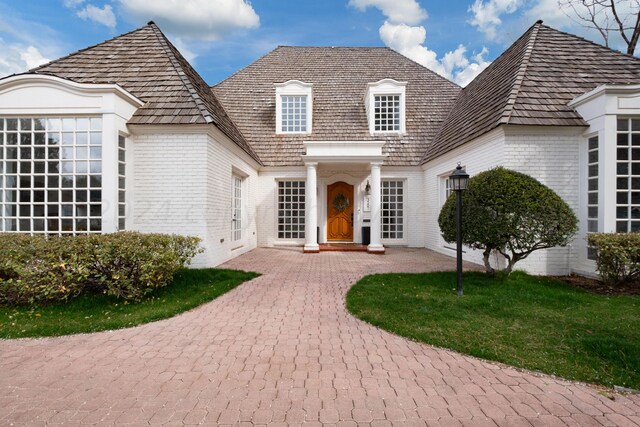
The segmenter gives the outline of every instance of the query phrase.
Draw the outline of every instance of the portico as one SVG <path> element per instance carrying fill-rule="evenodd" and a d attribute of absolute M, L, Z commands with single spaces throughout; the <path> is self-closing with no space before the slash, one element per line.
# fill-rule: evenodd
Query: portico
<path fill-rule="evenodd" d="M 352 228 L 352 242 L 362 242 L 362 236 L 357 231 L 353 233 L 355 224 L 368 224 L 370 228 L 370 242 L 367 247 L 369 253 L 384 253 L 384 247 L 381 242 L 381 175 L 380 170 L 386 155 L 382 153 L 383 141 L 308 141 L 304 143 L 307 152 L 302 157 L 306 167 L 307 183 L 305 221 L 305 253 L 315 253 L 320 251 L 319 243 L 326 243 L 334 239 L 345 240 L 337 237 L 339 233 L 330 231 L 330 227 L 338 229 L 342 226 Z M 368 176 L 354 176 L 343 174 L 335 174 L 318 181 L 318 167 L 332 165 L 333 163 L 342 166 L 349 164 L 354 165 L 369 172 Z M 329 194 L 329 185 L 346 184 L 337 189 L 335 194 Z M 345 191 L 350 185 L 355 189 L 351 192 Z M 320 227 L 319 218 L 324 219 L 324 224 Z M 344 237 L 349 234 L 340 234 Z"/>

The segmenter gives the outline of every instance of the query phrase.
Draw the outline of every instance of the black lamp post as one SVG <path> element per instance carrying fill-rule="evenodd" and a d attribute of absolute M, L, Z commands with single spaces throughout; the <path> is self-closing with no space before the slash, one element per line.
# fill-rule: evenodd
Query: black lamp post
<path fill-rule="evenodd" d="M 459 163 L 456 168 L 449 177 L 451 189 L 456 192 L 456 223 L 457 245 L 457 292 L 458 296 L 462 296 L 463 292 L 462 283 L 462 191 L 467 190 L 468 184 L 469 176 Z"/>

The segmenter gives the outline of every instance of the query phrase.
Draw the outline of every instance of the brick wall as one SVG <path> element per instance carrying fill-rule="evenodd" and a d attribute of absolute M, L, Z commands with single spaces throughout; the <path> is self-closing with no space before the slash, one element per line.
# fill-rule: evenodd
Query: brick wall
<path fill-rule="evenodd" d="M 204 133 L 166 133 L 135 135 L 133 139 L 133 188 L 129 190 L 128 198 L 130 202 L 132 219 L 129 223 L 129 228 L 145 232 L 173 233 L 201 237 L 205 252 L 194 259 L 193 266 L 215 266 L 238 254 L 256 247 L 255 206 L 251 195 L 255 193 L 256 169 L 241 157 L 227 141 L 217 140 Z M 231 243 L 231 177 L 234 166 L 245 178 L 246 204 L 245 208 L 246 216 L 242 245 Z"/>
<path fill-rule="evenodd" d="M 425 207 L 427 214 L 426 225 L 426 247 L 455 257 L 455 243 L 447 244 L 442 240 L 437 220 L 443 200 L 442 176 L 449 175 L 459 160 L 471 176 L 485 170 L 498 166 L 503 166 L 532 176 L 558 193 L 578 215 L 579 191 L 579 145 L 580 139 L 575 130 L 549 129 L 515 127 L 506 129 L 497 129 L 425 165 L 425 186 L 426 190 Z M 526 259 L 516 264 L 516 268 L 524 269 L 533 274 L 550 274 L 554 275 L 569 274 L 577 258 L 573 245 L 563 248 L 554 248 L 535 252 Z M 482 256 L 481 251 L 475 251 L 465 248 L 464 259 L 481 264 Z M 491 260 L 493 264 L 503 266 L 505 260 L 495 254 Z"/>
<path fill-rule="evenodd" d="M 426 164 L 424 173 L 425 187 L 424 209 L 426 213 L 425 226 L 425 247 L 452 256 L 456 256 L 455 243 L 450 244 L 443 241 L 437 221 L 441 208 L 445 201 L 444 194 L 444 177 L 449 176 L 459 161 L 466 169 L 470 176 L 503 164 L 505 139 L 504 134 L 500 128 L 493 131 Z M 465 248 L 464 259 L 473 262 L 482 263 L 482 252 Z M 503 261 L 495 256 L 493 262 L 498 263 Z"/>
<path fill-rule="evenodd" d="M 579 212 L 579 145 L 581 140 L 578 136 L 570 134 L 546 134 L 538 130 L 525 130 L 520 133 L 511 132 L 507 135 L 505 147 L 505 167 L 530 175 L 552 189 L 565 200 L 578 216 Z M 577 251 L 573 243 L 566 247 L 537 251 L 524 260 L 518 263 L 516 267 L 538 274 L 564 275 L 571 273 L 571 267 L 577 260 Z"/>

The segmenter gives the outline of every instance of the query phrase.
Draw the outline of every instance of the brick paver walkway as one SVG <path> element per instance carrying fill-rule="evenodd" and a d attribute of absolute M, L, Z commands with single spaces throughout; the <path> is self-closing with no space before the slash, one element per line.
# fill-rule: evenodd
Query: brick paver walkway
<path fill-rule="evenodd" d="M 344 308 L 344 296 L 350 285 L 366 273 L 396 271 L 420 271 L 455 268 L 453 259 L 420 249 L 393 249 L 383 256 L 360 253 L 325 253 L 302 256 L 299 249 L 258 249 L 223 266 L 258 271 L 264 275 L 197 309 L 174 318 L 127 330 L 49 339 L 0 341 L 0 424 L 128 424 L 132 425 L 235 424 L 259 424 L 422 425 L 518 426 L 523 425 L 623 426 L 640 424 L 640 396 L 615 395 L 612 400 L 588 386 L 522 372 L 406 340 L 377 329 L 350 316 Z"/>

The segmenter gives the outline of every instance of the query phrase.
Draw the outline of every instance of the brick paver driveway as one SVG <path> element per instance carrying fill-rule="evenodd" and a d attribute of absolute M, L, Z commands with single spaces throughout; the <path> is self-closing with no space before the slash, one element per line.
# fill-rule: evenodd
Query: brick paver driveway
<path fill-rule="evenodd" d="M 392 424 L 431 425 L 637 425 L 640 421 L 640 397 L 616 395 L 612 401 L 591 387 L 522 372 L 406 340 L 381 331 L 350 316 L 344 309 L 344 296 L 349 286 L 366 273 L 394 271 L 419 271 L 454 268 L 454 260 L 423 249 L 393 249 L 383 256 L 358 253 L 325 253 L 303 256 L 298 249 L 257 249 L 223 266 L 258 271 L 264 274 L 212 302 L 175 318 L 121 331 L 38 340 L 0 341 L 0 424 L 147 424 L 299 424 L 304 423 L 388 425 Z"/>

